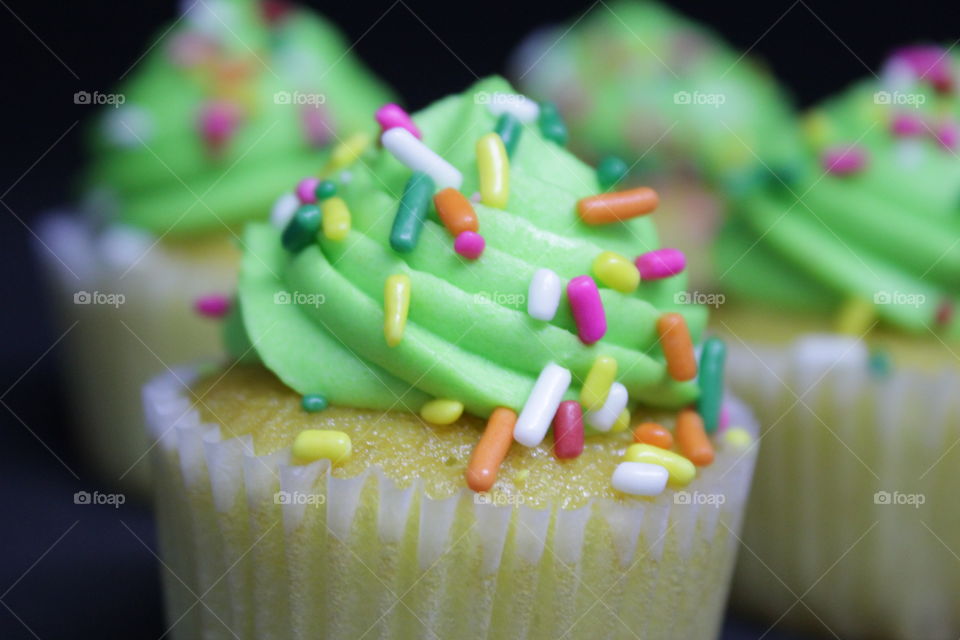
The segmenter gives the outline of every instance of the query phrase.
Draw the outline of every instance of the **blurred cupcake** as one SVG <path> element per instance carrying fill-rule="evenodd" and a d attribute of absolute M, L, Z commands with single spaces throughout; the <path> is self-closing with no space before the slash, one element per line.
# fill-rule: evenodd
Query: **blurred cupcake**
<path fill-rule="evenodd" d="M 604 192 L 605 174 L 585 166 L 557 144 L 563 124 L 555 112 L 515 93 L 500 79 L 489 79 L 410 118 L 397 107 L 379 111 L 382 147 L 363 154 L 346 175 L 317 185 L 318 202 L 305 203 L 288 217 L 247 227 L 235 310 L 225 326 L 236 363 L 210 374 L 181 370 L 154 380 L 143 392 L 149 428 L 157 441 L 158 513 L 171 625 L 178 636 L 295 637 L 455 637 L 466 629 L 479 638 L 534 638 L 623 636 L 709 638 L 717 633 L 751 472 L 754 425 L 736 401 L 727 401 L 728 428 L 717 429 L 722 398 L 722 348 L 709 339 L 695 357 L 706 317 L 703 307 L 675 302 L 684 285 L 684 273 L 640 282 L 639 269 L 623 256 L 657 249 L 649 214 L 657 199 L 650 189 Z"/>
<path fill-rule="evenodd" d="M 954 304 L 960 285 L 960 164 L 957 159 L 956 59 L 941 47 L 917 46 L 894 52 L 878 79 L 863 82 L 807 114 L 804 128 L 810 150 L 804 174 L 736 202 L 734 217 L 717 244 L 719 278 L 729 298 L 715 318 L 717 328 L 730 336 L 730 376 L 733 389 L 755 408 L 764 427 L 757 482 L 743 540 L 751 553 L 744 553 L 736 588 L 737 604 L 775 619 L 830 631 L 845 637 L 944 638 L 960 635 L 960 617 L 953 596 L 960 585 L 960 526 L 953 503 L 960 486 L 954 470 L 960 461 L 960 405 L 954 392 L 960 372 Z"/>
<path fill-rule="evenodd" d="M 82 202 L 76 214 L 49 216 L 43 223 L 38 250 L 51 272 L 59 314 L 65 322 L 70 384 L 78 420 L 84 430 L 81 440 L 106 478 L 143 485 L 149 465 L 143 460 L 148 448 L 140 422 L 139 387 L 168 363 L 220 354 L 217 318 L 226 312 L 235 282 L 240 226 L 249 219 L 264 218 L 291 174 L 320 174 L 336 145 L 354 146 L 373 135 L 369 116 L 389 95 L 351 55 L 341 35 L 312 13 L 244 0 L 219 0 L 192 4 L 175 24 L 163 31 L 114 94 L 86 93 L 77 98 L 81 103 L 106 104 L 90 134 L 91 160 L 81 186 Z M 289 206 L 289 197 L 277 206 Z"/>
<path fill-rule="evenodd" d="M 591 161 L 613 157 L 634 158 L 629 171 L 634 182 L 657 185 L 669 212 L 660 228 L 665 244 L 683 249 L 690 258 L 691 283 L 694 288 L 713 287 L 714 276 L 706 248 L 715 235 L 724 206 L 716 188 L 739 194 L 771 179 L 770 171 L 788 176 L 794 171 L 794 158 L 798 145 L 790 102 L 771 76 L 751 57 L 742 55 L 707 29 L 655 3 L 623 1 L 595 9 L 574 24 L 543 29 L 530 36 L 514 55 L 510 73 L 522 90 L 535 97 L 555 102 L 569 123 L 571 146 Z"/>

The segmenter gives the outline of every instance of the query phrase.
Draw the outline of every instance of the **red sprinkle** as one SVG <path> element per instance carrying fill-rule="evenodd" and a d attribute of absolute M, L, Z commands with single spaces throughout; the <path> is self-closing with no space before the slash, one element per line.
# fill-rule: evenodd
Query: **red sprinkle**
<path fill-rule="evenodd" d="M 952 301 L 944 299 L 939 303 L 935 317 L 936 323 L 941 326 L 946 326 L 952 321 L 954 313 L 954 307 Z"/>
<path fill-rule="evenodd" d="M 575 400 L 561 402 L 553 420 L 554 452 L 558 459 L 569 459 L 578 457 L 582 453 L 584 446 L 584 434 L 582 410 L 581 405 Z"/>
<path fill-rule="evenodd" d="M 236 104 L 226 101 L 212 101 L 203 105 L 200 112 L 198 125 L 204 141 L 210 149 L 216 152 L 221 150 L 233 135 L 240 122 L 240 109 Z"/>
<path fill-rule="evenodd" d="M 194 310 L 200 315 L 204 317 L 215 318 L 223 318 L 230 310 L 231 304 L 230 300 L 227 296 L 220 294 L 210 294 L 196 298 L 194 304 Z"/>
<path fill-rule="evenodd" d="M 863 149 L 853 146 L 848 147 L 841 147 L 829 149 L 825 151 L 821 159 L 824 170 L 831 174 L 840 175 L 847 175 L 856 173 L 860 171 L 866 166 L 867 160 L 867 154 Z"/>

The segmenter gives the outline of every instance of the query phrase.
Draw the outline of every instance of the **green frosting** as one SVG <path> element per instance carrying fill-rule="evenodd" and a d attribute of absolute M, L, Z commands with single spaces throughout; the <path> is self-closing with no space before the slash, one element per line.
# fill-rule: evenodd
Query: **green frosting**
<path fill-rule="evenodd" d="M 721 285 L 750 299 L 789 308 L 835 311 L 852 298 L 872 303 L 879 319 L 888 325 L 922 335 L 939 324 L 937 311 L 956 298 L 960 285 L 960 167 L 955 149 L 944 148 L 952 127 L 957 127 L 957 101 L 951 93 L 936 89 L 910 71 L 904 60 L 917 55 L 917 47 L 892 57 L 880 81 L 865 81 L 811 111 L 806 120 L 807 146 L 804 172 L 794 181 L 767 187 L 733 204 L 734 218 L 720 236 L 716 251 Z M 847 174 L 826 171 L 826 156 L 852 147 L 866 159 L 862 168 Z M 960 337 L 955 319 L 944 328 L 946 336 Z"/>
<path fill-rule="evenodd" d="M 790 103 L 775 82 L 752 58 L 743 56 L 706 29 L 655 3 L 626 1 L 593 10 L 578 22 L 538 32 L 522 46 L 513 59 L 512 74 L 522 89 L 535 98 L 547 98 L 557 102 L 569 123 L 572 145 L 588 157 L 597 158 L 610 153 L 632 158 L 640 156 L 643 173 L 692 164 L 713 180 L 723 179 L 731 189 L 744 190 L 769 177 L 768 167 L 787 176 L 795 171 L 793 160 L 798 143 Z"/>
<path fill-rule="evenodd" d="M 602 353 L 617 358 L 620 378 L 634 401 L 660 407 L 680 407 L 697 399 L 696 382 L 675 382 L 668 376 L 654 325 L 663 311 L 676 310 L 684 315 L 696 340 L 707 321 L 705 308 L 683 303 L 684 275 L 643 284 L 631 295 L 604 288 L 600 289 L 609 328 L 603 340 L 589 347 L 579 341 L 565 295 L 555 319 L 548 323 L 528 316 L 525 299 L 535 270 L 550 267 L 565 282 L 590 271 L 597 254 L 607 249 L 632 258 L 657 247 L 657 237 L 650 217 L 604 226 L 586 226 L 575 213 L 578 199 L 600 192 L 595 171 L 530 127 L 525 127 L 510 163 L 510 196 L 506 211 L 475 204 L 487 250 L 474 262 L 455 254 L 452 239 L 432 209 L 414 252 L 399 254 L 390 248 L 389 235 L 402 191 L 412 172 L 384 150 L 372 149 L 351 168 L 349 179 L 337 187 L 352 213 L 352 230 L 343 242 L 320 239 L 294 256 L 281 247 L 279 230 L 264 223 L 247 226 L 239 285 L 239 309 L 249 342 L 233 337 L 234 345 L 251 344 L 264 364 L 300 394 L 323 393 L 332 403 L 371 408 L 416 410 L 432 396 L 460 400 L 471 413 L 486 417 L 497 405 L 521 410 L 541 369 L 551 360 L 572 371 L 574 383 L 567 395 L 573 399 L 595 358 Z M 464 173 L 461 191 L 468 196 L 478 190 L 475 142 L 497 124 L 483 100 L 484 93 L 513 91 L 502 79 L 484 80 L 463 94 L 444 99 L 414 117 L 427 145 Z M 384 336 L 383 289 L 388 275 L 408 274 L 412 292 L 407 325 L 400 345 L 388 348 Z"/>
<path fill-rule="evenodd" d="M 171 27 L 163 31 L 117 92 L 125 98 L 119 107 L 105 107 L 91 138 L 91 166 L 84 188 L 95 193 L 107 192 L 117 220 L 161 234 L 188 234 L 215 231 L 266 215 L 274 198 L 287 187 L 291 175 L 316 174 L 325 164 L 326 150 L 358 130 L 373 131 L 371 113 L 391 95 L 351 54 L 344 40 L 333 27 L 310 12 L 296 8 L 267 20 L 254 0 L 212 0 L 196 4 Z M 226 141 L 214 146 L 201 134 L 200 117 L 212 108 L 228 109 L 237 120 Z"/>

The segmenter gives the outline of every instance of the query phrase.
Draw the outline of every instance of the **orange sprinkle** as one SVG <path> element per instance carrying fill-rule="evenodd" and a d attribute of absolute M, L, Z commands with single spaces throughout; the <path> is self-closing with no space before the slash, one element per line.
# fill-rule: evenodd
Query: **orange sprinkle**
<path fill-rule="evenodd" d="M 659 424 L 651 422 L 644 422 L 637 426 L 633 433 L 635 442 L 649 444 L 664 449 L 670 450 L 673 445 L 673 437 L 670 431 Z"/>
<path fill-rule="evenodd" d="M 648 187 L 640 187 L 634 189 L 605 193 L 583 198 L 578 203 L 578 211 L 582 220 L 588 224 L 595 225 L 612 223 L 651 213 L 658 206 L 659 200 L 657 192 Z"/>
<path fill-rule="evenodd" d="M 508 408 L 500 407 L 495 409 L 488 420 L 486 427 L 479 441 L 474 450 L 467 468 L 466 475 L 467 485 L 476 492 L 488 492 L 495 482 L 500 465 L 506 456 L 513 439 L 513 432 L 517 417 L 516 412 Z"/>
<path fill-rule="evenodd" d="M 449 186 L 434 195 L 434 204 L 440 218 L 447 229 L 454 237 L 465 231 L 478 232 L 478 220 L 472 204 L 461 192 Z"/>
<path fill-rule="evenodd" d="M 714 449 L 705 431 L 703 421 L 699 413 L 692 409 L 682 409 L 677 416 L 675 433 L 680 452 L 697 466 L 706 466 L 712 463 L 714 459 Z"/>
<path fill-rule="evenodd" d="M 697 376 L 697 363 L 692 341 L 685 319 L 678 313 L 672 312 L 661 315 L 657 322 L 657 330 L 666 360 L 668 373 L 674 380 L 681 381 L 691 380 Z"/>

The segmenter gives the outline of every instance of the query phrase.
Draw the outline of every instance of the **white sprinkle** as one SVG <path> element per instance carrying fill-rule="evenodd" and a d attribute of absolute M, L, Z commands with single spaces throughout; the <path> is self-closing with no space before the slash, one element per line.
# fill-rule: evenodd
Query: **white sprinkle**
<path fill-rule="evenodd" d="M 349 184 L 352 180 L 352 172 L 348 170 L 345 170 L 340 173 L 339 181 L 343 184 Z"/>
<path fill-rule="evenodd" d="M 598 409 L 586 413 L 585 418 L 588 425 L 599 431 L 606 432 L 611 429 L 622 412 L 626 407 L 628 399 L 628 392 L 624 385 L 618 382 L 614 382 L 611 386 L 604 404 Z"/>
<path fill-rule="evenodd" d="M 561 283 L 558 275 L 550 269 L 542 268 L 535 273 L 531 281 L 528 292 L 528 312 L 530 316 L 539 320 L 548 321 L 552 320 L 556 313 L 560 302 L 561 294 Z"/>
<path fill-rule="evenodd" d="M 109 143 L 121 148 L 137 148 L 151 141 L 154 134 L 155 126 L 153 118 L 148 110 L 142 107 L 131 104 L 108 110 L 102 121 L 102 132 L 104 137 Z"/>
<path fill-rule="evenodd" d="M 667 469 L 659 465 L 637 462 L 622 462 L 616 467 L 611 480 L 613 487 L 618 491 L 632 495 L 651 496 L 658 495 L 664 491 L 669 475 Z"/>
<path fill-rule="evenodd" d="M 561 401 L 571 382 L 571 375 L 570 371 L 552 362 L 546 365 L 540 374 L 517 420 L 514 430 L 514 439 L 521 444 L 528 447 L 533 447 L 538 445 L 542 442 Z"/>
<path fill-rule="evenodd" d="M 273 226 L 280 229 L 284 229 L 287 225 L 300 205 L 299 200 L 295 194 L 291 192 L 282 195 L 276 200 L 271 210 L 270 217 L 270 221 Z"/>
<path fill-rule="evenodd" d="M 394 127 L 383 133 L 381 140 L 383 147 L 389 151 L 402 163 L 414 171 L 420 171 L 429 175 L 433 180 L 438 191 L 448 187 L 459 189 L 463 180 L 462 173 L 403 127 Z"/>
<path fill-rule="evenodd" d="M 529 124 L 537 121 L 539 114 L 539 106 L 537 102 L 521 94 L 516 94 L 502 93 L 498 92 L 489 96 L 488 110 L 495 116 L 499 116 L 505 113 L 510 113 L 522 123 Z"/>
<path fill-rule="evenodd" d="M 156 238 L 150 233 L 135 227 L 119 224 L 113 224 L 107 226 L 102 232 L 98 240 L 98 249 L 103 260 L 108 264 L 117 269 L 130 269 L 135 265 L 141 262 L 157 242 Z"/>

